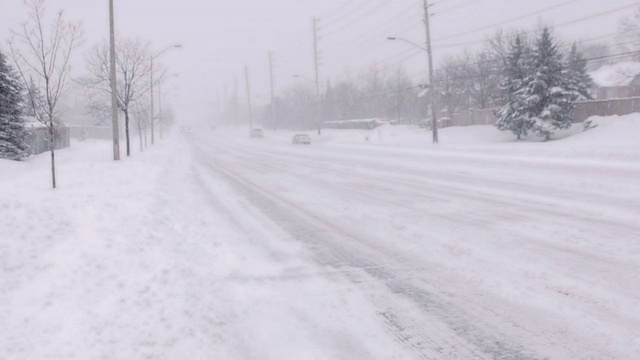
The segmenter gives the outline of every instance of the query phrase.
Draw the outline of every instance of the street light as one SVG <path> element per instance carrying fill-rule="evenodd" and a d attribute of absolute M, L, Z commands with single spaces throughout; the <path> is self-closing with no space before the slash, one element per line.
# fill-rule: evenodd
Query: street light
<path fill-rule="evenodd" d="M 433 82 L 433 68 L 430 49 L 416 44 L 416 43 L 406 39 L 398 37 L 387 37 L 387 40 L 394 41 L 401 41 L 406 43 L 414 47 L 426 52 L 428 56 L 429 68 L 429 83 L 428 88 L 430 88 L 431 94 L 432 122 L 433 143 L 438 143 L 438 134 L 437 117 L 435 108 L 436 104 L 435 99 L 435 90 Z"/>
<path fill-rule="evenodd" d="M 182 48 L 182 44 L 176 44 L 166 48 L 151 56 L 150 62 L 151 62 L 150 72 L 151 82 L 150 86 L 151 100 L 151 141 L 154 145 L 154 72 L 153 67 L 154 59 L 160 56 L 170 50 L 176 48 Z"/>
<path fill-rule="evenodd" d="M 315 108 L 315 112 L 317 127 L 318 135 L 322 134 L 321 133 L 321 122 L 319 114 L 319 108 L 320 96 L 319 91 L 318 82 L 304 76 L 296 74 L 293 75 L 294 78 L 305 80 L 315 85 L 316 87 L 316 99 L 314 103 Z"/>

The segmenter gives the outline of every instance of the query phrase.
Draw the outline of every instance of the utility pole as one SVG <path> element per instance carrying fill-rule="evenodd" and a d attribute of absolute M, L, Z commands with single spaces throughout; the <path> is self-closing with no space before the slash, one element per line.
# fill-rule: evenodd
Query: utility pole
<path fill-rule="evenodd" d="M 433 138 L 433 143 L 438 145 L 438 131 L 437 116 L 435 94 L 436 90 L 435 89 L 434 79 L 433 60 L 431 43 L 430 24 L 430 17 L 428 0 L 423 0 L 424 4 L 424 21 L 426 33 L 426 40 L 428 60 L 429 72 L 429 83 L 431 95 L 432 124 Z"/>
<path fill-rule="evenodd" d="M 117 94 L 116 71 L 115 37 L 114 20 L 114 11 L 113 0 L 109 0 L 110 26 L 110 75 L 112 123 L 113 143 L 113 151 L 114 161 L 120 160 L 119 135 L 118 104 Z"/>
<path fill-rule="evenodd" d="M 316 97 L 315 106 L 316 110 L 315 113 L 317 125 L 318 135 L 322 134 L 321 133 L 320 118 L 320 97 L 319 74 L 319 66 L 318 43 L 317 18 L 313 17 L 313 41 L 314 59 L 315 79 Z"/>
<path fill-rule="evenodd" d="M 252 120 L 253 122 L 252 115 L 251 97 L 250 86 L 249 77 L 248 66 L 245 66 L 245 75 L 246 83 L 247 99 L 248 107 L 249 121 L 250 129 L 253 129 L 253 127 Z"/>
<path fill-rule="evenodd" d="M 270 83 L 271 105 L 271 110 L 272 120 L 274 132 L 277 131 L 276 113 L 275 109 L 276 105 L 275 102 L 274 83 L 273 60 L 273 56 L 272 52 L 269 52 L 269 56 L 270 78 Z"/>

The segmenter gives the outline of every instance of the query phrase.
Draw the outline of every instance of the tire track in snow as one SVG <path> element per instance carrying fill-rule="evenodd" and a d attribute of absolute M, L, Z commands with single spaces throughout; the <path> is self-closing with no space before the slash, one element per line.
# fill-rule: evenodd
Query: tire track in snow
<path fill-rule="evenodd" d="M 624 221 L 612 217 L 604 218 L 599 214 L 580 214 L 584 209 L 584 204 L 597 201 L 587 195 L 572 195 L 559 197 L 555 192 L 544 194 L 539 191 L 531 192 L 527 184 L 514 184 L 502 182 L 493 183 L 484 179 L 479 184 L 477 177 L 466 177 L 455 174 L 413 171 L 401 173 L 400 169 L 385 166 L 381 169 L 363 168 L 355 168 L 344 159 L 334 159 L 330 162 L 325 161 L 319 166 L 290 155 L 276 156 L 286 166 L 288 158 L 293 158 L 295 166 L 317 170 L 333 170 L 334 173 L 348 171 L 366 179 L 379 178 L 382 183 L 392 175 L 395 184 L 414 191 L 414 195 L 419 196 L 427 190 L 439 197 L 443 196 L 482 204 L 497 209 L 508 216 L 518 213 L 525 215 L 529 218 L 539 218 L 544 214 L 546 221 L 550 218 L 554 221 L 561 221 L 564 225 L 576 230 L 589 226 L 590 232 L 599 233 L 603 239 L 611 236 L 631 239 L 640 237 L 640 229 L 629 226 L 628 220 Z M 466 221 L 471 225 L 486 226 L 486 218 L 480 215 L 467 213 L 464 220 L 459 217 L 454 219 L 443 214 L 431 214 L 431 216 L 442 216 L 451 221 Z M 266 165 L 255 162 L 255 154 L 249 151 L 238 149 L 238 151 L 248 154 L 240 164 L 253 168 Z M 631 201 L 632 207 L 624 209 L 626 214 L 640 213 L 638 203 Z M 621 203 L 615 202 L 614 208 L 620 209 Z M 273 167 L 273 158 L 269 157 L 269 164 Z M 609 204 L 611 199 L 599 201 Z M 584 253 L 573 247 L 572 251 Z M 234 148 L 233 156 L 239 156 Z M 570 209 L 565 206 L 571 204 Z M 314 178 L 307 181 L 316 181 Z M 546 187 L 549 191 L 554 189 Z M 542 196 L 546 201 L 541 201 Z M 357 189 L 349 189 L 357 192 Z"/>
<path fill-rule="evenodd" d="M 458 354 L 450 355 L 462 352 L 473 357 L 491 359 L 538 359 L 536 355 L 509 340 L 508 336 L 479 319 L 477 319 L 459 306 L 434 293 L 398 277 L 385 266 L 357 255 L 340 245 L 341 239 L 348 238 L 358 242 L 366 242 L 354 235 L 319 218 L 256 184 L 243 179 L 242 176 L 216 161 L 206 158 L 202 155 L 202 161 L 210 165 L 211 170 L 223 178 L 239 192 L 249 199 L 262 211 L 296 239 L 309 245 L 316 255 L 320 264 L 332 269 L 341 269 L 345 268 L 363 271 L 374 281 L 384 284 L 393 295 L 409 301 L 426 315 L 446 325 L 448 331 L 454 334 L 458 339 L 444 338 L 432 339 L 427 333 L 433 334 L 433 329 L 422 327 L 422 331 L 415 331 L 415 326 L 399 312 L 394 311 L 392 307 L 381 312 L 381 316 L 392 329 L 394 335 L 419 354 L 428 351 L 446 357 L 459 358 Z M 388 299 L 384 301 L 393 303 L 395 299 Z M 434 346 L 442 342 L 446 344 Z M 428 359 L 429 355 L 422 354 Z"/>

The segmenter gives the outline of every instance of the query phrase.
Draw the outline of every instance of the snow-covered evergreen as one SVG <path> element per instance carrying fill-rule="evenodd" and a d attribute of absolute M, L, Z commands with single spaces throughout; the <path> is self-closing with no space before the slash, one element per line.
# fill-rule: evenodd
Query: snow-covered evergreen
<path fill-rule="evenodd" d="M 532 131 L 548 140 L 553 134 L 554 130 L 570 128 L 572 121 L 573 100 L 578 92 L 589 94 L 584 87 L 588 85 L 587 78 L 579 78 L 581 73 L 579 68 L 581 61 L 574 61 L 577 69 L 569 71 L 567 66 L 563 61 L 563 56 L 549 29 L 545 26 L 530 53 L 518 37 L 512 46 L 511 52 L 506 65 L 507 69 L 504 89 L 508 92 L 507 98 L 508 102 L 499 112 L 498 129 L 505 131 L 513 131 L 519 138 Z M 576 60 L 581 58 L 577 51 L 574 55 Z"/>
<path fill-rule="evenodd" d="M 15 160 L 20 160 L 28 157 L 28 147 L 25 141 L 27 135 L 24 120 L 22 117 L 23 109 L 22 87 L 13 69 L 7 62 L 5 55 L 0 50 L 0 158 Z"/>
<path fill-rule="evenodd" d="M 574 43 L 568 56 L 565 72 L 565 76 L 567 81 L 567 88 L 571 93 L 571 101 L 586 100 L 590 100 L 594 98 L 590 95 L 590 90 L 593 84 L 593 80 L 588 73 L 587 62 L 582 53 L 578 49 L 576 43 Z"/>
<path fill-rule="evenodd" d="M 572 111 L 574 107 L 571 101 L 571 92 L 567 87 L 567 80 L 565 76 L 565 67 L 562 54 L 548 27 L 545 27 L 542 31 L 533 51 L 532 74 L 524 80 L 524 85 L 517 95 L 523 97 L 527 105 L 527 116 L 534 121 L 533 129 L 538 135 L 544 137 L 546 141 L 553 135 L 553 131 L 559 129 L 568 129 L 572 123 Z"/>
<path fill-rule="evenodd" d="M 534 122 L 527 116 L 526 103 L 522 97 L 518 95 L 524 84 L 524 80 L 530 71 L 531 65 L 531 55 L 529 51 L 518 34 L 511 45 L 509 53 L 505 62 L 505 78 L 501 84 L 501 89 L 505 92 L 504 97 L 506 104 L 498 111 L 498 120 L 496 123 L 497 128 L 502 131 L 511 131 L 520 139 L 533 129 Z"/>

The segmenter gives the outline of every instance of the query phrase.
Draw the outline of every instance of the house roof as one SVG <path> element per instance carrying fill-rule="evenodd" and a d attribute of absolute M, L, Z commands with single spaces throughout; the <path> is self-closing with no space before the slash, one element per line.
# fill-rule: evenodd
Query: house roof
<path fill-rule="evenodd" d="M 614 64 L 606 65 L 595 71 L 590 73 L 590 75 L 594 81 L 595 84 L 600 87 L 622 87 L 630 85 L 633 80 L 640 74 L 640 62 L 621 62 Z"/>

